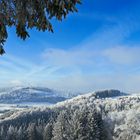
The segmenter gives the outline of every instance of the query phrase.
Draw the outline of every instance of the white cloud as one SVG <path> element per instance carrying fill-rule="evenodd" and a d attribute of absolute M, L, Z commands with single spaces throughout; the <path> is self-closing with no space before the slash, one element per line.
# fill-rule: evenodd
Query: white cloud
<path fill-rule="evenodd" d="M 111 88 L 119 89 L 125 91 L 132 92 L 136 92 L 140 91 L 139 85 L 138 84 L 140 81 L 139 64 L 140 66 L 140 55 L 139 57 L 140 50 L 139 46 L 126 46 L 120 45 L 118 48 L 118 45 L 112 47 L 100 49 L 94 48 L 90 51 L 89 46 L 84 43 L 82 47 L 78 47 L 77 49 L 64 50 L 60 49 L 48 49 L 44 51 L 43 57 L 47 64 L 53 66 L 51 67 L 59 66 L 59 68 L 55 70 L 57 71 L 59 69 L 64 68 L 69 69 L 71 66 L 73 69 L 72 73 L 66 75 L 62 73 L 58 78 L 57 72 L 56 74 L 54 70 L 51 74 L 50 72 L 50 78 L 52 74 L 53 75 L 51 80 L 51 78 L 47 80 L 46 81 L 46 85 L 52 87 L 58 88 L 73 89 L 84 91 L 89 90 L 97 90 Z M 86 71 L 82 71 L 83 66 L 84 68 L 88 67 L 90 72 L 90 73 Z M 91 44 L 92 40 L 90 40 Z M 90 47 L 91 49 L 91 45 L 90 43 Z"/>
<path fill-rule="evenodd" d="M 45 50 L 45 51 L 43 54 L 44 61 L 46 61 L 46 63 L 48 66 L 55 67 L 59 67 L 56 70 L 60 69 L 64 67 L 68 67 L 67 68 L 71 67 L 79 69 L 80 72 L 81 67 L 88 67 L 96 69 L 96 68 L 103 67 L 112 67 L 112 66 L 116 68 L 117 66 L 117 69 L 128 66 L 132 69 L 136 68 L 140 63 L 140 58 L 139 53 L 140 55 L 140 50 L 139 46 L 135 47 L 136 46 L 129 47 L 131 46 L 116 46 L 107 48 L 99 49 L 95 48 L 89 49 L 89 47 L 85 44 L 86 47 L 82 48 L 73 49 L 69 50 L 55 49 L 54 48 Z"/>
<path fill-rule="evenodd" d="M 140 64 L 140 46 L 136 47 L 131 46 L 133 47 L 131 47 L 127 46 L 129 47 L 125 46 L 121 46 L 119 47 L 115 47 L 107 49 L 103 51 L 103 55 L 108 58 L 108 60 L 116 64 L 132 65 L 139 64 Z"/>
<path fill-rule="evenodd" d="M 15 86 L 21 86 L 23 84 L 22 81 L 18 80 L 12 80 L 11 82 L 10 80 L 10 85 Z"/>
<path fill-rule="evenodd" d="M 74 46 L 70 49 L 66 49 L 50 48 L 45 49 L 43 53 L 41 54 L 40 65 L 37 65 L 36 62 L 32 62 L 23 60 L 10 56 L 8 58 L 4 58 L 4 60 L 0 61 L 0 66 L 1 64 L 0 70 L 1 78 L 0 83 L 3 83 L 4 79 L 14 85 L 18 85 L 28 83 L 42 85 L 54 88 L 78 89 L 85 90 L 89 89 L 96 90 L 109 88 L 113 88 L 132 91 L 135 90 L 140 91 L 139 85 L 140 81 L 140 76 L 139 69 L 140 61 L 139 57 L 140 51 L 139 46 L 131 46 L 123 45 L 121 42 L 126 36 L 130 34 L 133 29 L 131 29 L 126 33 L 127 27 L 123 24 L 117 26 L 113 26 L 112 28 L 105 30 L 104 29 L 94 33 L 94 34 L 87 39 L 80 43 L 76 46 Z M 18 80 L 11 80 L 16 79 Z"/>
<path fill-rule="evenodd" d="M 60 49 L 56 49 L 50 48 L 51 49 L 46 49 L 42 56 L 43 56 L 43 58 L 47 61 L 45 62 L 53 66 L 53 65 L 62 66 L 60 67 L 67 66 L 73 66 L 84 65 L 88 65 L 92 63 L 93 62 L 92 58 L 96 55 L 94 51 L 91 51 L 87 49 L 82 49 L 82 48 L 67 50 Z"/>
<path fill-rule="evenodd" d="M 44 85 L 49 87 L 51 88 L 55 88 L 69 90 L 76 90 L 80 92 L 94 91 L 108 89 L 117 89 L 125 92 L 136 93 L 140 92 L 140 88 L 138 83 L 140 82 L 140 75 L 133 73 L 135 74 L 128 74 L 114 73 L 112 74 L 101 74 L 83 75 L 74 75 L 57 78 L 50 80 L 46 80 Z"/>

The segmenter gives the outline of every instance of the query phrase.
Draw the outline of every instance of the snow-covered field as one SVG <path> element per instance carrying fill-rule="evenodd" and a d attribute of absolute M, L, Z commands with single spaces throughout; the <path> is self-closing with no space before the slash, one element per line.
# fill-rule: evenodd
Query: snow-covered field
<path fill-rule="evenodd" d="M 46 103 L 34 102 L 35 103 L 31 102 L 24 102 L 26 103 L 12 104 L 0 104 L 0 116 L 7 112 L 12 111 L 16 111 L 25 109 L 35 107 L 45 107 L 53 105 L 53 104 Z"/>

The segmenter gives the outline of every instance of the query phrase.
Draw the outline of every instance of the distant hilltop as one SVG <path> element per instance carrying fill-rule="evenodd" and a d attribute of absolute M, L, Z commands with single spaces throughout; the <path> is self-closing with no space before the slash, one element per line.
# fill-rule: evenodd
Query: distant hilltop
<path fill-rule="evenodd" d="M 118 90 L 111 89 L 111 90 L 95 91 L 97 92 L 93 93 L 94 94 L 96 98 L 107 98 L 111 97 L 124 96 L 129 94 L 122 92 Z"/>
<path fill-rule="evenodd" d="M 11 88 L 6 88 L 0 89 L 0 103 L 10 103 L 8 104 L 15 103 L 22 103 L 27 102 L 25 103 L 31 102 L 29 103 L 35 102 L 33 103 L 37 102 L 41 103 L 46 102 L 44 103 L 54 104 L 65 100 L 68 99 L 75 97 L 79 95 L 85 95 L 85 93 L 72 92 L 62 91 L 52 89 L 43 87 L 13 87 Z M 112 90 L 107 90 L 91 92 L 87 95 L 92 94 L 92 96 L 95 96 L 95 98 L 111 98 L 115 97 L 129 95 L 126 93 L 124 93 L 118 90 L 110 89 Z"/>

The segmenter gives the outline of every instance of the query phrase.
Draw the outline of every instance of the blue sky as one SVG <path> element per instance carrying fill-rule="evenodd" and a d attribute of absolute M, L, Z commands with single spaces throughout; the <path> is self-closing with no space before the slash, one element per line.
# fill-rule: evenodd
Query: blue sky
<path fill-rule="evenodd" d="M 140 1 L 138 0 L 83 0 L 83 4 L 78 6 L 79 11 L 78 13 L 70 14 L 63 22 L 59 22 L 54 19 L 52 21 L 54 28 L 54 34 L 46 32 L 45 33 L 34 30 L 29 31 L 31 37 L 25 41 L 23 41 L 16 37 L 15 30 L 13 29 L 8 29 L 9 37 L 5 45 L 6 53 L 4 56 L 0 57 L 0 87 L 7 86 L 23 85 L 27 86 L 30 85 L 44 86 L 53 88 L 88 91 L 95 90 L 108 89 L 112 88 L 130 92 L 140 92 L 140 85 L 139 87 L 140 80 L 140 15 Z"/>

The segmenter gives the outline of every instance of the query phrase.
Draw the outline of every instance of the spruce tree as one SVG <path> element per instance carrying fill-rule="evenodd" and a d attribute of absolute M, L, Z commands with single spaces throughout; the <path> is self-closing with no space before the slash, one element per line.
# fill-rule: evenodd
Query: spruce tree
<path fill-rule="evenodd" d="M 67 140 L 67 135 L 66 130 L 68 125 L 66 119 L 66 114 L 65 110 L 63 111 L 61 111 L 57 119 L 55 124 L 54 125 L 53 132 L 53 136 L 52 140 Z"/>
<path fill-rule="evenodd" d="M 17 36 L 24 40 L 28 37 L 29 37 L 28 29 L 36 28 L 37 30 L 41 31 L 45 31 L 47 30 L 53 32 L 53 28 L 51 23 L 51 19 L 54 18 L 57 20 L 61 21 L 64 18 L 71 12 L 77 12 L 76 4 L 81 2 L 79 1 L 81 0 L 0 0 L 0 54 L 6 53 L 4 52 L 3 46 L 7 38 L 8 38 L 7 27 L 15 27 Z"/>
<path fill-rule="evenodd" d="M 44 129 L 43 136 L 43 140 L 51 140 L 53 136 L 52 133 L 53 127 L 52 123 L 48 123 Z"/>

